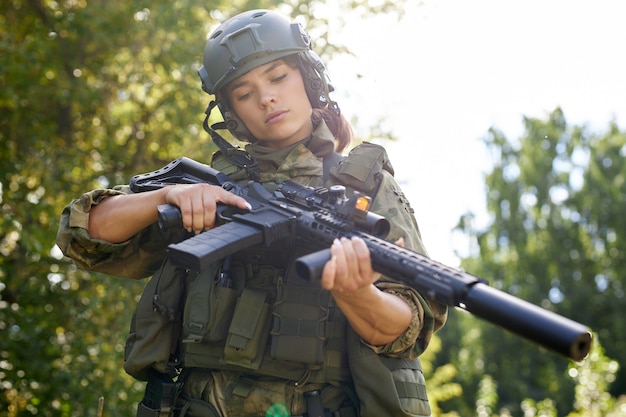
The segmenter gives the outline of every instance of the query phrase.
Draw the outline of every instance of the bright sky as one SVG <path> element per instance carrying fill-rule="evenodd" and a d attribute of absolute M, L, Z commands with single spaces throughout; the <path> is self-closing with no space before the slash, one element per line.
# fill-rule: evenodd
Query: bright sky
<path fill-rule="evenodd" d="M 365 119 L 375 120 L 385 114 L 399 140 L 398 144 L 386 144 L 396 175 L 415 210 L 425 243 L 432 258 L 452 266 L 459 266 L 455 250 L 466 255 L 468 242 L 453 236 L 451 231 L 463 213 L 473 211 L 480 225 L 487 221 L 483 178 L 490 164 L 481 140 L 492 125 L 502 130 L 511 141 L 523 133 L 522 116 L 544 118 L 559 105 L 569 124 L 586 124 L 598 133 L 604 132 L 612 119 L 626 130 L 626 2 L 619 0 L 530 0 L 520 1 L 474 0 L 425 0 L 421 6 L 410 0 L 400 23 L 386 16 L 351 23 L 341 29 L 337 39 L 351 48 L 358 58 L 334 61 L 328 64 L 331 78 L 338 90 L 335 97 L 346 115 L 358 114 L 363 124 Z M 354 71 L 362 76 L 357 82 L 352 80 Z"/>

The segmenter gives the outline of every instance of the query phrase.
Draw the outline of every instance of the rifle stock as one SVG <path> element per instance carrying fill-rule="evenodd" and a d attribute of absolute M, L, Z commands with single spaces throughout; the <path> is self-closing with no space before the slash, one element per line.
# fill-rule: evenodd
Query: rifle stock
<path fill-rule="evenodd" d="M 355 194 L 346 199 L 344 187 L 312 189 L 289 181 L 281 184 L 276 192 L 270 193 L 259 183 L 250 181 L 245 187 L 233 182 L 224 174 L 208 166 L 186 158 L 180 158 L 158 171 L 133 177 L 130 188 L 135 192 L 147 191 L 176 183 L 193 183 L 204 182 L 220 186 L 245 198 L 253 208 L 246 211 L 222 206 L 218 206 L 218 227 L 169 246 L 168 255 L 172 262 L 180 267 L 199 271 L 233 253 L 261 243 L 267 247 L 280 240 L 303 240 L 320 250 L 298 259 L 295 270 L 306 279 L 319 279 L 324 264 L 329 260 L 329 246 L 335 238 L 358 236 L 364 240 L 370 251 L 373 269 L 413 287 L 423 296 L 453 307 L 457 307 L 576 361 L 582 360 L 590 350 L 592 336 L 586 326 L 487 285 L 485 281 L 472 275 L 447 266 L 415 252 L 384 240 L 390 229 L 387 219 L 361 208 L 362 196 Z M 159 206 L 159 224 L 163 227 L 179 227 L 180 217 L 175 206 Z"/>

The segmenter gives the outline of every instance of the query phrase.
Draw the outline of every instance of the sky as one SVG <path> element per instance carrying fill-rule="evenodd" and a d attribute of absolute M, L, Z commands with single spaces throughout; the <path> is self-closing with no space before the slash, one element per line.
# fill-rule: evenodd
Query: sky
<path fill-rule="evenodd" d="M 333 31 L 333 41 L 345 44 L 356 56 L 336 59 L 328 63 L 330 77 L 337 90 L 335 97 L 346 116 L 357 115 L 363 124 L 385 117 L 385 127 L 390 128 L 399 140 L 395 143 L 384 142 L 400 183 L 415 210 L 425 244 L 431 258 L 457 268 L 460 256 L 467 255 L 469 241 L 451 231 L 465 212 L 474 212 L 478 227 L 485 226 L 489 220 L 486 210 L 484 177 L 492 164 L 482 141 L 491 126 L 499 129 L 512 141 L 523 135 L 523 116 L 544 119 L 557 107 L 563 109 L 568 125 L 586 125 L 594 132 L 602 134 L 613 120 L 626 130 L 626 2 L 619 0 L 532 0 L 520 1 L 474 0 L 424 0 L 420 6 L 417 1 L 409 0 L 401 19 L 382 15 L 366 20 L 353 20 L 343 27 Z"/>

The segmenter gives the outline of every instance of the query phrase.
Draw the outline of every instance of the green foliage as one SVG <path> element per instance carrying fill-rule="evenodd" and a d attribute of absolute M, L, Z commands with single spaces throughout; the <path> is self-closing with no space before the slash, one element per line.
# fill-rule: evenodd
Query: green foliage
<path fill-rule="evenodd" d="M 403 2 L 380 1 L 373 5 L 364 0 L 342 2 L 335 17 L 325 1 L 214 1 L 166 0 L 115 2 L 100 0 L 10 0 L 0 3 L 0 144 L 0 416 L 96 416 L 99 397 L 103 397 L 106 416 L 132 416 L 144 387 L 126 375 L 122 367 L 124 343 L 131 314 L 145 282 L 119 279 L 77 270 L 54 246 L 59 215 L 66 204 L 86 190 L 127 182 L 131 175 L 152 170 L 183 154 L 205 161 L 215 149 L 200 127 L 210 98 L 201 93 L 197 73 L 206 36 L 215 23 L 239 10 L 273 6 L 314 16 L 304 22 L 316 41 L 315 49 L 325 55 L 349 52 L 344 46 L 328 43 L 329 27 L 339 27 L 345 13 L 400 13 Z M 620 323 L 624 298 L 625 221 L 622 213 L 626 196 L 626 136 L 613 124 L 603 136 L 592 135 L 583 127 L 568 127 L 558 108 L 545 120 L 525 119 L 526 136 L 511 144 L 501 133 L 492 129 L 485 141 L 494 154 L 495 167 L 486 179 L 489 190 L 487 205 L 494 221 L 486 230 L 473 230 L 468 215 L 461 230 L 474 238 L 479 252 L 462 263 L 466 270 L 489 279 L 492 285 L 591 326 L 612 360 L 593 357 L 574 373 L 566 360 L 458 311 L 452 311 L 449 322 L 423 358 L 435 415 L 480 415 L 525 407 L 558 415 L 587 416 L 582 411 L 591 397 L 605 415 L 616 415 L 625 406 L 615 398 L 626 391 L 626 372 L 612 368 L 625 361 L 626 339 Z"/>
<path fill-rule="evenodd" d="M 492 286 L 590 326 L 606 349 L 607 355 L 622 363 L 626 360 L 620 312 L 623 308 L 625 277 L 620 272 L 624 270 L 626 222 L 621 214 L 626 203 L 626 166 L 623 162 L 626 151 L 626 135 L 613 123 L 604 134 L 592 134 L 583 126 L 568 127 L 561 109 L 555 109 L 546 120 L 525 118 L 526 133 L 516 142 L 509 142 L 500 131 L 491 130 L 485 141 L 493 157 L 494 167 L 485 179 L 488 187 L 487 206 L 493 221 L 483 230 L 473 230 L 470 216 L 461 220 L 458 228 L 475 240 L 478 251 L 463 262 L 463 268 L 490 281 Z M 575 382 L 568 374 L 568 360 L 466 315 L 454 314 L 441 336 L 445 344 L 452 344 L 447 356 L 437 361 L 450 361 L 465 372 L 459 374 L 464 390 L 463 400 L 451 405 L 455 409 L 466 409 L 480 391 L 477 381 L 487 374 L 497 383 L 498 407 L 532 415 L 531 409 L 541 410 L 542 415 L 565 415 L 574 408 Z M 622 371 L 610 388 L 614 394 L 624 394 L 625 377 Z M 604 392 L 605 386 L 594 386 L 598 393 Z M 459 344 L 453 340 L 461 335 Z"/>
<path fill-rule="evenodd" d="M 570 367 L 569 374 L 577 383 L 576 390 L 576 399 L 574 405 L 574 411 L 567 417 L 595 417 L 616 415 L 622 415 L 626 408 L 626 400 L 618 401 L 609 394 L 609 385 L 614 382 L 616 374 L 619 368 L 618 362 L 605 356 L 603 347 L 596 340 L 589 356 L 580 364 Z"/>
<path fill-rule="evenodd" d="M 428 396 L 432 412 L 434 416 L 443 417 L 458 417 L 457 413 L 443 413 L 439 404 L 453 398 L 459 397 L 462 393 L 462 387 L 453 381 L 457 373 L 456 368 L 450 364 L 445 364 L 435 369 L 433 365 L 435 356 L 442 350 L 442 343 L 440 338 L 435 334 L 432 339 L 427 350 L 421 357 L 422 366 L 425 377 L 427 381 Z"/>
<path fill-rule="evenodd" d="M 0 398 L 0 416 L 96 416 L 99 397 L 103 397 L 106 416 L 132 416 L 144 388 L 125 374 L 122 367 L 124 344 L 131 315 L 144 283 L 81 272 L 60 254 L 54 243 L 59 217 L 63 207 L 86 190 L 126 183 L 133 174 L 151 171 L 182 155 L 206 161 L 215 149 L 201 127 L 209 98 L 201 91 L 197 71 L 201 63 L 205 39 L 212 27 L 226 16 L 245 9 L 279 6 L 287 12 L 316 10 L 321 18 L 311 17 L 306 28 L 316 33 L 317 46 L 324 55 L 347 51 L 341 46 L 330 46 L 322 1 L 240 1 L 142 0 L 128 1 L 82 0 L 8 0 L 0 3 L 0 141 Z M 381 2 L 375 7 L 362 0 L 339 6 L 344 11 L 356 4 L 360 13 L 398 10 L 402 3 Z"/>

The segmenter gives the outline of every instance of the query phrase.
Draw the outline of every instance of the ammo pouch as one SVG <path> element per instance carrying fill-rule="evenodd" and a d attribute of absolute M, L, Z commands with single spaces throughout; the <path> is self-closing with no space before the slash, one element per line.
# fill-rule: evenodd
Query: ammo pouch
<path fill-rule="evenodd" d="M 127 373 L 138 380 L 147 381 L 151 368 L 155 369 L 161 373 L 171 375 L 175 374 L 178 360 L 175 356 L 178 350 L 181 322 L 180 306 L 185 293 L 185 271 L 174 267 L 169 261 L 165 260 L 162 266 L 149 281 L 145 288 L 137 305 L 131 321 L 130 330 L 126 340 L 124 359 L 124 368 Z"/>
<path fill-rule="evenodd" d="M 411 360 L 400 358 L 391 358 L 378 355 L 367 346 L 363 344 L 360 338 L 352 328 L 348 325 L 347 336 L 349 364 L 360 405 L 360 417 L 378 417 L 383 416 L 406 417 L 427 417 L 431 415 L 421 363 L 418 358 Z"/>
<path fill-rule="evenodd" d="M 237 301 L 233 317 L 229 327 L 224 353 L 224 363 L 241 366 L 252 369 L 258 369 L 264 353 L 269 333 L 269 312 L 270 308 L 267 298 L 267 294 L 264 290 L 245 288 Z"/>
<path fill-rule="evenodd" d="M 233 365 L 251 369 L 258 369 L 264 354 L 269 334 L 270 318 L 270 301 L 267 291 L 256 288 L 242 288 L 246 279 L 241 265 L 233 265 L 228 273 L 219 269 L 215 265 L 198 274 L 190 284 L 189 293 L 184 307 L 183 341 L 185 353 L 185 361 L 188 366 L 202 366 L 202 356 L 206 356 L 208 348 L 210 355 L 224 365 Z M 225 285 L 225 273 L 228 274 L 229 285 Z"/>
<path fill-rule="evenodd" d="M 229 322 L 223 318 L 232 316 L 238 294 L 236 290 L 220 283 L 217 264 L 213 264 L 203 271 L 196 273 L 189 283 L 189 294 L 184 305 L 184 336 L 183 343 L 216 342 L 222 341 L 226 338 Z"/>

